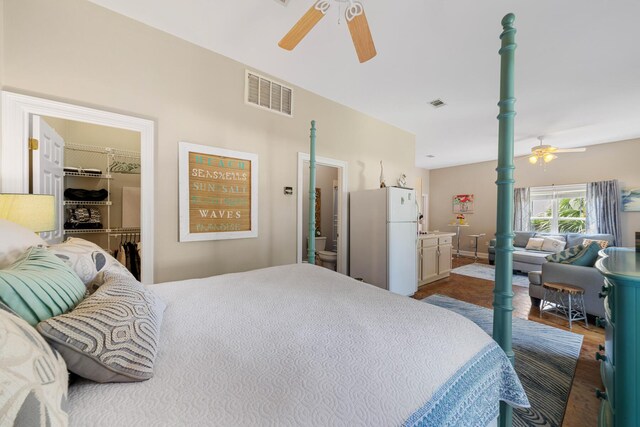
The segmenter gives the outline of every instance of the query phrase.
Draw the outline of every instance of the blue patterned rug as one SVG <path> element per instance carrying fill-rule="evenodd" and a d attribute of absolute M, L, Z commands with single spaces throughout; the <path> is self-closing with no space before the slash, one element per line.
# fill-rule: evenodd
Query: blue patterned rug
<path fill-rule="evenodd" d="M 474 263 L 461 266 L 454 269 L 450 272 L 457 274 L 491 281 L 495 281 L 495 266 L 477 263 Z M 523 287 L 529 287 L 529 282 L 528 275 L 514 272 L 512 281 L 513 285 Z"/>
<path fill-rule="evenodd" d="M 515 369 L 528 396 L 532 408 L 514 410 L 513 426 L 561 426 L 565 411 L 583 339 L 583 336 L 549 326 L 518 318 L 513 318 L 513 347 L 515 355 Z M 464 316 L 474 322 L 490 335 L 492 334 L 493 312 L 492 310 L 436 294 L 422 300 L 431 304 L 446 308 Z"/>

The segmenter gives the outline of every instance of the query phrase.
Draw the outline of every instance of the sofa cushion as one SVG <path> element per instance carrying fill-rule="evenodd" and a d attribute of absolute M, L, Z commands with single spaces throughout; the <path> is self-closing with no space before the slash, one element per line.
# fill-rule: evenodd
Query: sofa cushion
<path fill-rule="evenodd" d="M 514 234 L 515 234 L 513 244 L 516 247 L 518 247 L 525 248 L 530 238 L 533 237 L 537 233 L 533 232 L 516 231 Z"/>
<path fill-rule="evenodd" d="M 546 261 L 546 256 L 550 254 L 547 252 L 527 250 L 515 250 L 513 253 L 513 261 L 516 262 L 527 263 L 537 265 L 543 265 Z"/>
<path fill-rule="evenodd" d="M 563 262 L 564 263 L 579 266 L 589 267 L 593 267 L 595 263 L 598 258 L 598 254 L 601 248 L 597 242 L 593 242 L 588 246 L 582 248 L 584 249 L 575 256 Z"/>
<path fill-rule="evenodd" d="M 530 238 L 525 248 L 525 249 L 530 250 L 542 250 L 543 242 L 544 244 L 544 239 L 542 238 L 537 238 L 533 237 L 531 238 Z"/>
<path fill-rule="evenodd" d="M 567 242 L 569 247 L 578 245 L 583 243 L 583 239 L 600 240 L 605 240 L 609 242 L 609 246 L 613 246 L 614 238 L 611 234 L 589 234 L 573 233 L 569 233 L 565 236 L 567 236 Z"/>
<path fill-rule="evenodd" d="M 578 245 L 569 248 L 560 252 L 549 255 L 546 257 L 547 261 L 552 262 L 560 263 L 568 260 L 574 257 L 578 254 L 584 249 L 584 245 Z"/>
<path fill-rule="evenodd" d="M 548 252 L 559 252 L 565 249 L 566 245 L 566 241 L 554 238 L 546 237 L 545 236 L 541 250 Z"/>
<path fill-rule="evenodd" d="M 607 240 L 596 240 L 585 238 L 582 243 L 583 246 L 589 246 L 592 242 L 598 243 L 598 244 L 602 250 L 608 247 L 609 243 Z"/>

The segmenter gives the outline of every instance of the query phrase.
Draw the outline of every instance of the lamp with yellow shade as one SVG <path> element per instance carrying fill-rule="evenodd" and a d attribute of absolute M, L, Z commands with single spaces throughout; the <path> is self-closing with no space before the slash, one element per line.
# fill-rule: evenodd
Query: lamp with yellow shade
<path fill-rule="evenodd" d="M 56 229 L 56 218 L 55 199 L 53 195 L 30 194 L 0 194 L 0 219 L 4 219 L 16 223 L 37 233 L 54 230 Z"/>

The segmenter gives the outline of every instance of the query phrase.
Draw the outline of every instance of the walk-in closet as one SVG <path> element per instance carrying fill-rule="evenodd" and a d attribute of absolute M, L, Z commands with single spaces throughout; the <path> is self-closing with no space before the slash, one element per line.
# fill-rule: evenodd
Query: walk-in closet
<path fill-rule="evenodd" d="M 93 242 L 110 253 L 139 279 L 141 268 L 140 202 L 140 181 L 142 166 L 140 151 L 140 133 L 132 131 L 49 117 L 34 117 L 34 121 L 40 121 L 41 138 L 57 140 L 49 146 L 60 146 L 63 168 L 52 173 L 61 175 L 51 180 L 58 207 L 58 230 L 53 233 L 50 240 L 55 243 L 71 237 L 77 237 Z M 37 160 L 33 169 L 35 182 L 37 174 L 52 174 L 43 164 L 38 171 Z"/>

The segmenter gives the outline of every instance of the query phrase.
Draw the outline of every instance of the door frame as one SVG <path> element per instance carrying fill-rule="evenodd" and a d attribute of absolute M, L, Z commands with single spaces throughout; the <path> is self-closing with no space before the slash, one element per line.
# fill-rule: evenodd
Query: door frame
<path fill-rule="evenodd" d="M 155 123 L 151 120 L 121 114 L 7 91 L 1 91 L 2 137 L 0 141 L 0 191 L 7 193 L 29 193 L 29 154 L 27 145 L 30 132 L 30 121 L 32 115 L 48 116 L 69 120 L 135 131 L 140 133 L 142 170 L 141 175 L 141 240 L 142 244 L 141 281 L 146 284 L 154 284 L 154 209 Z"/>
<path fill-rule="evenodd" d="M 323 157 L 316 156 L 316 164 L 326 166 L 334 167 L 338 169 L 338 185 L 339 195 L 338 199 L 339 203 L 338 210 L 338 231 L 337 248 L 338 252 L 337 257 L 337 272 L 344 274 L 348 274 L 348 219 L 347 215 L 348 177 L 348 163 L 344 161 Z M 310 156 L 308 153 L 298 152 L 297 169 L 297 250 L 296 259 L 298 264 L 302 263 L 303 233 L 303 194 L 305 190 L 303 187 L 303 177 L 304 163 L 310 161 Z"/>

